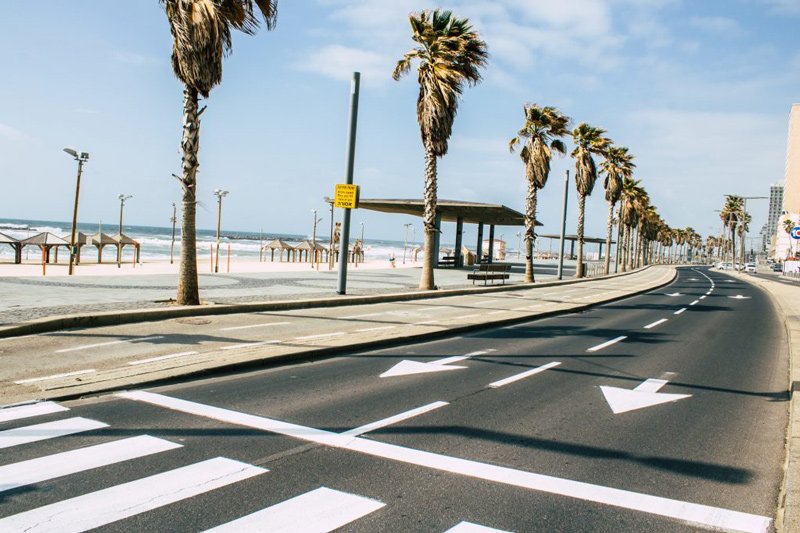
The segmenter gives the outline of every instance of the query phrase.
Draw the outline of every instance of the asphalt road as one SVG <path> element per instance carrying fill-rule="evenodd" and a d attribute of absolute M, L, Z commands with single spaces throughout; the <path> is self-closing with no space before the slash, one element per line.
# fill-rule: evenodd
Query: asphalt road
<path fill-rule="evenodd" d="M 70 410 L 32 416 L 31 407 L 0 411 L 0 531 L 77 531 L 103 526 L 106 531 L 200 531 L 238 520 L 229 530 L 302 531 L 451 531 L 594 531 L 770 530 L 781 480 L 788 403 L 786 338 L 771 302 L 759 289 L 717 271 L 682 269 L 676 281 L 663 289 L 578 313 L 429 342 L 50 406 Z"/>

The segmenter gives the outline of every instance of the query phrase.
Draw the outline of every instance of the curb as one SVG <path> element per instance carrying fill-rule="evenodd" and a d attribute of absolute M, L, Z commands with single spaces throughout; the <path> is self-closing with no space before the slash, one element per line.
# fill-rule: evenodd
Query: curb
<path fill-rule="evenodd" d="M 454 327 L 436 331 L 359 342 L 343 346 L 315 348 L 303 351 L 228 363 L 213 367 L 194 370 L 188 370 L 168 376 L 121 383 L 122 378 L 115 383 L 93 389 L 59 393 L 46 397 L 47 400 L 64 401 L 105 394 L 125 389 L 131 385 L 151 387 L 172 384 L 178 381 L 198 380 L 223 374 L 228 374 L 240 371 L 261 369 L 288 363 L 294 363 L 324 359 L 336 356 L 346 352 L 353 352 L 390 347 L 405 343 L 410 343 L 436 339 L 479 330 L 516 324 L 578 312 L 600 305 L 611 303 L 649 292 L 672 283 L 677 276 L 677 268 L 673 268 L 671 277 L 662 283 L 638 291 L 632 292 L 595 303 L 579 304 L 568 309 L 556 310 L 538 314 Z M 581 280 L 566 282 L 570 284 Z M 75 385 L 76 390 L 82 385 Z M 523 288 L 531 288 L 528 284 Z M 595 280 L 601 278 L 589 278 Z"/>
<path fill-rule="evenodd" d="M 170 308 L 154 308 L 131 311 L 68 315 L 44 318 L 21 324 L 0 328 L 0 338 L 12 337 L 58 331 L 65 329 L 119 325 L 188 317 L 271 311 L 281 311 L 314 308 L 323 308 L 391 302 L 518 290 L 525 290 L 538 287 L 544 288 L 626 276 L 649 269 L 651 265 L 627 272 L 596 277 L 555 281 L 541 283 L 509 285 L 410 292 L 365 296 L 341 296 L 334 298 L 277 301 L 199 306 L 178 306 Z"/>

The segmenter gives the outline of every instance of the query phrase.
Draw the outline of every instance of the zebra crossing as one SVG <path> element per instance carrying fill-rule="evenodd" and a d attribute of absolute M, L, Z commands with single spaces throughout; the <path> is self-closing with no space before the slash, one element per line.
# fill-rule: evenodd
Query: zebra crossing
<path fill-rule="evenodd" d="M 59 482 L 72 475 L 181 449 L 183 444 L 144 434 L 119 439 L 25 460 L 0 466 L 0 531 L 51 532 L 66 533 L 87 531 L 173 504 L 269 473 L 268 469 L 225 457 L 215 457 L 72 497 L 6 516 L 2 509 L 7 497 L 23 499 L 41 483 L 53 481 Z M 387 504 L 375 499 L 322 486 L 212 528 L 212 532 L 329 532 L 383 509 Z M 79 433 L 106 429 L 111 426 L 103 422 L 80 417 L 70 417 L 38 424 L 29 424 L 32 418 L 45 415 L 66 415 L 68 408 L 52 402 L 43 402 L 0 409 L 0 424 L 28 424 L 0 430 L 0 449 L 19 449 L 24 446 Z M 501 531 L 466 522 L 461 522 L 448 531 Z M 7 492 L 27 488 L 25 493 Z"/>

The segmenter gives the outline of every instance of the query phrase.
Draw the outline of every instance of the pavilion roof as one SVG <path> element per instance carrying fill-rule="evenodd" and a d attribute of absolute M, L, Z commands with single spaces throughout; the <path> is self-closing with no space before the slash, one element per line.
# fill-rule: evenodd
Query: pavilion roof
<path fill-rule="evenodd" d="M 303 250 L 312 250 L 315 248 L 314 244 L 316 244 L 316 249 L 325 251 L 326 247 L 324 246 L 318 241 L 315 243 L 309 240 L 302 240 L 299 244 L 294 247 L 294 249 Z"/>
<path fill-rule="evenodd" d="M 594 244 L 605 244 L 607 239 L 602 238 L 584 237 L 584 242 Z M 560 235 L 554 234 L 543 234 L 541 235 L 537 235 L 537 238 L 560 239 Z M 565 235 L 565 241 L 577 241 L 578 238 L 577 235 L 571 234 L 573 235 Z M 611 244 L 617 244 L 612 238 Z"/>
<path fill-rule="evenodd" d="M 2 233 L 0 233 L 0 244 L 15 244 L 19 243 L 19 240 Z"/>
<path fill-rule="evenodd" d="M 524 215 L 519 212 L 504 205 L 439 199 L 437 203 L 437 213 L 444 222 L 456 222 L 458 218 L 462 218 L 465 223 L 510 226 L 524 226 Z M 424 201 L 420 199 L 359 199 L 358 208 L 389 213 L 405 214 L 422 217 L 424 210 Z M 536 220 L 536 226 L 542 226 L 540 222 Z"/>
<path fill-rule="evenodd" d="M 104 245 L 111 244 L 116 244 L 117 240 L 113 237 L 107 234 L 100 232 L 91 235 L 91 244 L 97 245 L 98 244 Z"/>
<path fill-rule="evenodd" d="M 33 245 L 56 246 L 62 245 L 69 246 L 68 242 L 55 234 L 48 232 L 43 232 L 20 241 L 24 245 Z"/>
<path fill-rule="evenodd" d="M 116 234 L 111 236 L 114 242 L 118 242 L 124 245 L 133 244 L 139 244 L 135 240 L 128 236 L 124 234 Z"/>
<path fill-rule="evenodd" d="M 282 239 L 278 238 L 264 245 L 265 248 L 275 249 L 292 250 L 296 248 L 294 247 L 282 240 Z"/>

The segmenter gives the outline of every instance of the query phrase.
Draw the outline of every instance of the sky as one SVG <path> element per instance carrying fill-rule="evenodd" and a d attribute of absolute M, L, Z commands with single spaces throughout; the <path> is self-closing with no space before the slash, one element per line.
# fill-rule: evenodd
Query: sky
<path fill-rule="evenodd" d="M 770 184 L 783 181 L 789 108 L 800 99 L 800 1 L 787 0 L 454 0 L 440 4 L 410 0 L 280 0 L 275 30 L 234 36 L 233 54 L 225 59 L 222 82 L 206 99 L 201 131 L 198 228 L 216 227 L 215 187 L 231 191 L 223 205 L 223 229 L 273 233 L 310 233 L 315 208 L 327 229 L 329 213 L 322 197 L 332 195 L 334 184 L 344 182 L 351 72 L 362 72 L 355 173 L 363 198 L 421 198 L 423 190 L 424 160 L 415 111 L 418 84 L 413 73 L 396 82 L 390 78 L 395 62 L 412 47 L 408 13 L 441 6 L 470 21 L 486 42 L 491 55 L 481 84 L 464 90 L 447 155 L 439 163 L 439 198 L 500 204 L 523 211 L 525 194 L 524 169 L 518 155 L 508 153 L 507 142 L 523 124 L 523 104 L 555 105 L 574 120 L 604 128 L 616 144 L 629 147 L 637 165 L 636 173 L 664 220 L 673 227 L 692 227 L 704 236 L 721 231 L 718 215 L 725 194 L 768 196 Z M 172 40 L 164 11 L 158 1 L 42 0 L 35 2 L 1 0 L 0 41 L 0 218 L 71 221 L 77 163 L 61 150 L 68 146 L 91 153 L 81 183 L 80 221 L 114 223 L 119 215 L 118 194 L 134 195 L 125 205 L 125 224 L 166 226 L 181 192 L 172 174 L 180 171 L 182 88 L 170 65 Z M 569 157 L 555 157 L 547 186 L 539 193 L 540 233 L 558 233 L 561 215 L 564 171 L 575 167 Z M 421 235 L 421 219 L 359 210 L 352 212 L 355 229 L 363 221 L 367 238 L 403 240 L 403 223 L 415 224 L 417 241 Z M 600 179 L 587 203 L 587 236 L 605 236 L 607 208 Z M 767 201 L 749 201 L 752 237 L 766 220 Z M 570 186 L 567 232 L 576 230 L 576 191 Z M 517 228 L 497 228 L 497 233 L 515 244 Z M 465 227 L 467 243 L 474 239 L 475 227 Z M 453 227 L 445 226 L 445 241 L 452 241 Z"/>

